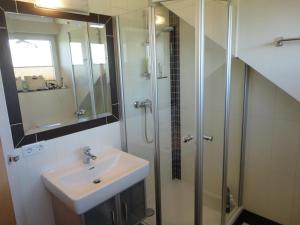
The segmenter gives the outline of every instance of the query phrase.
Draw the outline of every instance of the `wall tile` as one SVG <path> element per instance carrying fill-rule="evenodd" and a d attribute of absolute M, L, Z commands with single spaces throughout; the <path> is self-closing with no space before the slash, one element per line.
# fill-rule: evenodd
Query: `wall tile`
<path fill-rule="evenodd" d="M 299 210 L 300 208 L 300 170 L 300 144 L 298 145 L 297 162 L 297 166 L 295 176 L 295 183 L 293 193 L 293 205 L 291 221 L 292 221 L 291 223 L 292 225 L 296 225 L 300 224 Z M 300 135 L 299 138 L 300 140 Z"/>
<path fill-rule="evenodd" d="M 252 115 L 257 115 L 269 117 L 274 115 L 274 111 L 276 92 L 276 86 L 274 85 L 269 81 L 260 75 L 257 75 L 255 71 L 251 69 L 250 74 L 250 80 L 249 101 L 249 114 Z"/>
<path fill-rule="evenodd" d="M 250 75 L 249 112 L 247 135 L 245 179 L 244 202 L 245 208 L 253 212 L 286 225 L 299 225 L 300 197 L 299 191 L 300 187 L 299 179 L 300 175 L 300 113 L 300 103 L 288 95 L 269 81 L 253 70 L 251 70 Z"/>
<path fill-rule="evenodd" d="M 274 115 L 276 119 L 280 119 L 289 121 L 293 121 L 300 122 L 300 106 L 299 102 L 290 96 L 285 92 L 282 90 L 278 88 L 277 87 L 276 94 L 275 111 L 275 115 Z"/>
<path fill-rule="evenodd" d="M 247 141 L 246 151 L 245 174 L 245 181 L 244 198 L 244 202 L 246 209 L 251 209 L 255 213 L 263 215 L 267 211 L 268 207 L 268 197 L 269 187 L 270 163 L 272 140 L 272 120 L 265 120 L 265 118 L 250 117 L 248 118 Z"/>

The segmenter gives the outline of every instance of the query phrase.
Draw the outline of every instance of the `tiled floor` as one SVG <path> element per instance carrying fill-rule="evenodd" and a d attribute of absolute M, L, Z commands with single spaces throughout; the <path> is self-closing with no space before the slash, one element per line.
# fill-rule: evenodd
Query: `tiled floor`
<path fill-rule="evenodd" d="M 241 214 L 237 220 L 234 224 L 235 225 L 282 225 L 274 221 L 270 220 L 266 218 L 253 213 L 246 210 L 244 210 Z"/>

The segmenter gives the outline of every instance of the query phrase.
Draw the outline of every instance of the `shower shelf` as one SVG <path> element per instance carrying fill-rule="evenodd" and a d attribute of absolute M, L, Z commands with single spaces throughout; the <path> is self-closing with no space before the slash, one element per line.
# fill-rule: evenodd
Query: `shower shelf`
<path fill-rule="evenodd" d="M 143 73 L 143 77 L 147 79 L 148 80 L 150 80 L 151 74 L 149 73 L 145 73 L 147 72 Z M 169 77 L 167 76 L 158 76 L 157 79 L 166 79 Z"/>
<path fill-rule="evenodd" d="M 157 79 L 167 79 L 169 77 L 167 76 L 161 76 L 157 77 Z"/>

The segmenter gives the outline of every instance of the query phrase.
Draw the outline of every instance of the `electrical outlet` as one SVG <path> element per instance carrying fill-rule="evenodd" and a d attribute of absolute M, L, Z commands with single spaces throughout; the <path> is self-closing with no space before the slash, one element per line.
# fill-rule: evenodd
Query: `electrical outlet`
<path fill-rule="evenodd" d="M 28 145 L 22 147 L 22 154 L 24 158 L 29 157 L 33 155 L 34 155 L 38 154 L 44 150 L 44 142 L 40 142 L 36 143 Z"/>

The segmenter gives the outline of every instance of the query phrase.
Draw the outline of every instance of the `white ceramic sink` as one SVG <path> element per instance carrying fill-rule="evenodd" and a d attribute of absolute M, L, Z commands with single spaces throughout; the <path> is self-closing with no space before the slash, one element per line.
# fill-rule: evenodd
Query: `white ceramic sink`
<path fill-rule="evenodd" d="M 97 156 L 96 161 L 91 161 L 91 165 L 84 165 L 82 160 L 46 173 L 42 175 L 43 180 L 46 187 L 51 193 L 80 215 L 128 188 L 147 177 L 149 173 L 149 162 L 137 157 L 115 149 L 110 149 Z"/>

